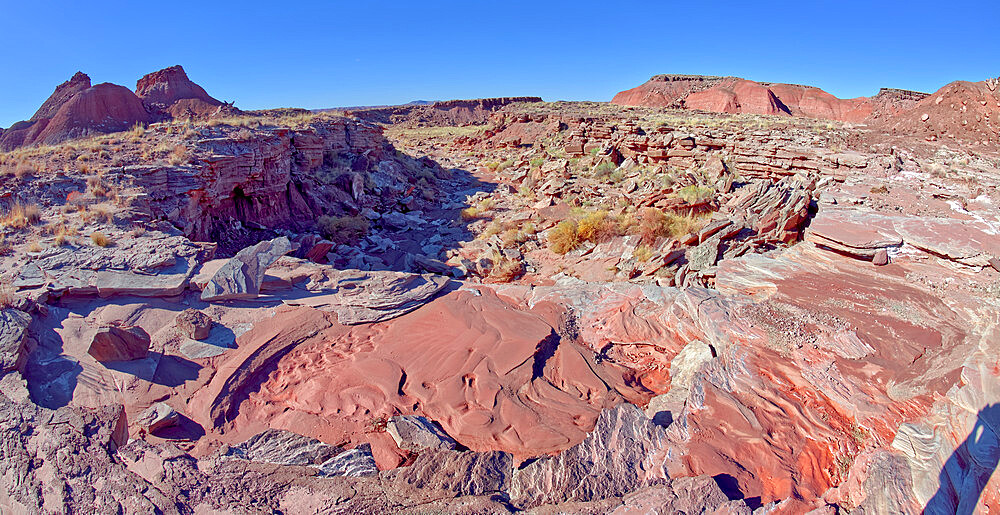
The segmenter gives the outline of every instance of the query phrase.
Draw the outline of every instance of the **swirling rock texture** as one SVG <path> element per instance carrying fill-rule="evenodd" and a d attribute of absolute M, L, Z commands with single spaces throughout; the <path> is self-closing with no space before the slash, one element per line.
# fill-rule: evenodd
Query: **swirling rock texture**
<path fill-rule="evenodd" d="M 585 103 L 455 102 L 455 119 L 406 112 L 377 123 L 331 114 L 253 114 L 251 127 L 193 120 L 181 133 L 161 122 L 131 133 L 148 147 L 181 148 L 145 159 L 137 146 L 120 148 L 121 167 L 95 159 L 101 175 L 75 173 L 1 178 L 6 197 L 37 209 L 38 220 L 4 218 L 0 296 L 0 512 L 310 513 L 988 513 L 1000 509 L 1000 362 L 998 152 L 983 137 L 956 150 L 925 134 L 876 124 L 861 128 L 811 118 L 851 118 L 865 109 L 804 87 L 676 76 L 663 79 L 661 98 L 702 101 L 734 115 Z M 180 102 L 205 96 L 176 68 L 140 80 L 143 98 L 162 116 Z M 34 121 L 50 119 L 92 87 L 83 75 L 60 87 Z M 962 86 L 922 99 L 896 91 L 883 96 L 943 109 L 979 86 Z M 990 131 L 981 97 L 967 97 L 965 111 Z M 573 226 L 573 249 L 557 253 L 552 242 Z M 744 106 L 773 113 L 757 119 L 739 115 Z M 95 355 L 90 344 L 118 338 Z M 416 127 L 485 122 L 482 127 Z"/>

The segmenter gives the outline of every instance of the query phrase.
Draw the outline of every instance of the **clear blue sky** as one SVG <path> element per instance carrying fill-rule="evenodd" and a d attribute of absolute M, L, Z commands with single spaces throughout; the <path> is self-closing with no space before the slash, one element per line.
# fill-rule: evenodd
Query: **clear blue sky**
<path fill-rule="evenodd" d="M 932 91 L 953 80 L 980 80 L 1000 74 L 1000 0 L 934 2 L 914 1 L 682 2 L 542 2 L 443 2 L 312 2 L 304 0 L 269 2 L 52 2 L 1 0 L 0 29 L 6 50 L 0 61 L 0 127 L 28 118 L 57 85 L 81 69 L 96 83 L 108 81 L 132 87 L 142 74 L 179 63 L 212 95 L 246 109 L 289 106 L 312 108 L 490 96 L 537 95 L 547 100 L 609 100 L 617 91 L 635 86 L 658 72 L 733 75 L 762 81 L 802 83 L 819 86 L 840 97 L 872 95 L 882 86 Z"/>

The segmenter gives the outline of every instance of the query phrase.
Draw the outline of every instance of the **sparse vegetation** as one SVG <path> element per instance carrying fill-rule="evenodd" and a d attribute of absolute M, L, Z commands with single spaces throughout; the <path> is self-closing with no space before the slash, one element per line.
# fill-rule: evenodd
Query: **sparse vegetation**
<path fill-rule="evenodd" d="M 321 216 L 317 221 L 320 231 L 326 238 L 339 244 L 344 244 L 351 245 L 355 244 L 367 235 L 370 227 L 368 220 L 361 216 Z"/>
<path fill-rule="evenodd" d="M 41 209 L 36 205 L 30 204 L 26 205 L 16 201 L 0 221 L 0 225 L 16 229 L 21 229 L 37 223 L 41 217 Z"/>
<path fill-rule="evenodd" d="M 110 237 L 109 237 L 102 232 L 97 232 L 91 233 L 90 237 L 92 242 L 96 245 L 100 247 L 108 247 L 113 243 Z"/>

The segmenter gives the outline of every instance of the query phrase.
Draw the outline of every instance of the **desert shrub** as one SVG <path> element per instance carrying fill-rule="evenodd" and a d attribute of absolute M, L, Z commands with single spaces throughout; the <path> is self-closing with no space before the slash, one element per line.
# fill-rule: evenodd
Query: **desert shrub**
<path fill-rule="evenodd" d="M 639 262 L 648 262 L 652 257 L 653 253 L 652 248 L 646 244 L 642 244 L 637 247 L 633 253 L 634 259 Z"/>
<path fill-rule="evenodd" d="M 3 226 L 19 229 L 35 224 L 40 220 L 41 216 L 40 208 L 36 205 L 26 205 L 19 202 L 15 202 L 0 222 Z"/>
<path fill-rule="evenodd" d="M 104 198 L 107 194 L 107 189 L 99 175 L 95 175 L 87 178 L 87 192 L 93 196 L 99 198 Z"/>
<path fill-rule="evenodd" d="M 655 208 L 645 208 L 640 212 L 637 232 L 644 244 L 652 245 L 660 237 L 669 237 L 678 238 L 699 231 L 707 223 L 708 217 L 703 215 L 680 215 L 673 213 L 667 213 Z"/>
<path fill-rule="evenodd" d="M 20 179 L 28 175 L 34 174 L 36 172 L 36 168 L 30 164 L 24 162 L 20 162 L 16 167 L 14 173 L 15 177 Z"/>
<path fill-rule="evenodd" d="M 593 176 L 596 178 L 602 178 L 610 176 L 617 168 L 612 162 L 606 161 L 596 166 L 593 170 Z"/>
<path fill-rule="evenodd" d="M 461 210 L 460 217 L 464 220 L 474 220 L 480 218 L 483 214 L 478 208 L 474 207 L 469 207 Z"/>
<path fill-rule="evenodd" d="M 640 213 L 638 227 L 638 233 L 642 242 L 648 245 L 653 244 L 657 238 L 670 234 L 670 226 L 669 217 L 661 210 L 654 208 L 644 208 Z"/>
<path fill-rule="evenodd" d="M 168 160 L 169 164 L 173 166 L 178 166 L 188 162 L 188 157 L 187 148 L 183 145 L 176 145 L 171 151 Z"/>
<path fill-rule="evenodd" d="M 715 193 L 713 189 L 696 185 L 690 185 L 684 187 L 677 191 L 677 196 L 690 204 L 694 204 L 704 200 L 710 197 Z"/>
<path fill-rule="evenodd" d="M 545 158 L 541 157 L 537 158 L 536 158 L 529 161 L 529 165 L 534 168 L 540 168 L 545 162 Z"/>
<path fill-rule="evenodd" d="M 111 238 L 103 233 L 98 231 L 91 234 L 90 237 L 93 243 L 98 246 L 102 247 L 106 247 L 112 244 Z"/>
<path fill-rule="evenodd" d="M 491 280 L 499 282 L 510 282 L 523 274 L 525 270 L 522 260 L 505 257 L 501 257 L 495 261 L 494 266 L 490 269 L 489 276 Z"/>
<path fill-rule="evenodd" d="M 320 231 L 326 238 L 339 244 L 351 245 L 356 244 L 359 240 L 367 235 L 369 228 L 369 223 L 367 219 L 361 216 L 343 216 L 339 217 L 329 216 L 321 216 L 317 221 Z"/>
<path fill-rule="evenodd" d="M 566 220 L 561 222 L 548 233 L 548 245 L 550 249 L 557 254 L 564 254 L 576 248 L 580 243 L 578 235 L 578 226 L 576 220 Z"/>
<path fill-rule="evenodd" d="M 513 228 L 505 230 L 501 235 L 501 243 L 504 248 L 510 248 L 518 246 L 527 241 L 530 237 L 530 235 L 524 231 Z"/>
<path fill-rule="evenodd" d="M 587 214 L 580 218 L 577 224 L 577 233 L 579 240 L 597 243 L 619 235 L 619 226 L 617 218 L 609 215 L 606 211 L 595 211 Z"/>
<path fill-rule="evenodd" d="M 7 308 L 14 307 L 16 303 L 15 289 L 10 283 L 8 279 L 0 279 L 0 308 Z"/>
<path fill-rule="evenodd" d="M 140 140 L 144 136 L 145 132 L 145 127 L 140 124 L 136 124 L 130 129 L 126 132 L 126 136 L 134 143 Z"/>

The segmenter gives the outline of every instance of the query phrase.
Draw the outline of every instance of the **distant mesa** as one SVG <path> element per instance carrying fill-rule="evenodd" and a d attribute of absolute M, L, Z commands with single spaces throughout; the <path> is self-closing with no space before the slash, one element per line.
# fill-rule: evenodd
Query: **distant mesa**
<path fill-rule="evenodd" d="M 809 117 L 857 123 L 883 118 L 911 107 L 928 94 L 902 90 L 883 89 L 876 97 L 860 97 L 852 99 L 841 99 L 819 88 L 801 85 L 774 83 L 762 83 L 735 77 L 688 75 L 656 75 L 642 85 L 621 92 L 614 96 L 612 103 L 622 105 L 675 108 L 734 114 L 750 114 Z"/>
<path fill-rule="evenodd" d="M 203 88 L 189 80 L 181 66 L 173 66 L 145 76 L 137 82 L 137 94 L 123 86 L 107 83 L 92 86 L 90 76 L 79 71 L 67 81 L 59 85 L 29 120 L 18 122 L 0 133 L 0 151 L 8 151 L 27 145 L 51 145 L 75 138 L 122 131 L 132 126 L 168 119 L 210 116 L 223 111 L 231 112 L 232 108 L 208 95 Z"/>

